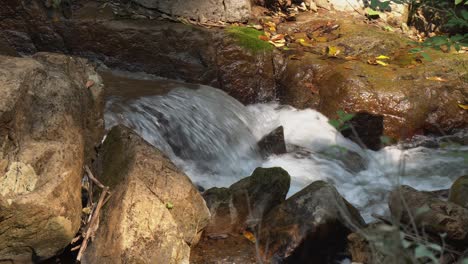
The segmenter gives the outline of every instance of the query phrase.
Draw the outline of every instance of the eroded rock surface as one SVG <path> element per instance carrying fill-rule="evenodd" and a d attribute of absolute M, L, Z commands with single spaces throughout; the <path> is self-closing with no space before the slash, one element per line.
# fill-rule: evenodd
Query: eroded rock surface
<path fill-rule="evenodd" d="M 188 177 L 175 167 L 173 163 L 159 151 L 129 129 L 122 126 L 117 126 L 112 129 L 103 144 L 99 164 L 99 174 L 104 184 L 110 186 L 113 194 L 102 214 L 100 226 L 95 239 L 86 252 L 85 259 L 87 263 L 189 263 L 190 245 L 195 245 L 198 241 L 202 229 L 207 225 L 210 218 L 210 214 L 203 199 Z"/>
<path fill-rule="evenodd" d="M 2 95 L 0 99 L 0 261 L 5 260 L 24 263 L 36 262 L 55 255 L 71 242 L 80 226 L 81 212 L 81 179 L 84 165 L 94 156 L 93 149 L 102 136 L 103 125 L 102 116 L 102 84 L 100 78 L 86 60 L 57 54 L 39 53 L 30 58 L 17 58 L 0 56 L 0 88 Z M 90 82 L 94 83 L 89 87 Z"/>

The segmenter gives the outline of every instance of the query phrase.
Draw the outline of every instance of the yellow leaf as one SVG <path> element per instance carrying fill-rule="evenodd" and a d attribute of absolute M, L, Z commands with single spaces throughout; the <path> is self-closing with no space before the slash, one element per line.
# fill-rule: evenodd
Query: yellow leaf
<path fill-rule="evenodd" d="M 313 47 L 313 45 L 309 43 L 305 40 L 301 38 L 302 39 L 299 39 L 295 42 L 297 42 L 301 45 L 307 47 Z"/>
<path fill-rule="evenodd" d="M 459 107 L 465 110 L 468 110 L 468 105 L 466 104 L 458 104 Z"/>
<path fill-rule="evenodd" d="M 376 63 L 383 66 L 387 66 L 389 64 L 384 62 L 383 61 L 377 60 L 376 60 Z"/>
<path fill-rule="evenodd" d="M 247 231 L 244 231 L 243 234 L 243 236 L 253 243 L 256 243 L 256 240 L 254 236 L 251 232 Z"/>
<path fill-rule="evenodd" d="M 335 57 L 342 51 L 337 47 L 335 46 L 328 46 L 327 48 L 327 52 L 328 56 Z"/>
<path fill-rule="evenodd" d="M 379 55 L 379 56 L 375 58 L 378 60 L 385 60 L 390 59 L 390 57 L 383 55 Z"/>
<path fill-rule="evenodd" d="M 442 82 L 446 82 L 447 80 L 437 76 L 434 76 L 430 77 L 426 77 L 427 80 L 436 81 Z"/>

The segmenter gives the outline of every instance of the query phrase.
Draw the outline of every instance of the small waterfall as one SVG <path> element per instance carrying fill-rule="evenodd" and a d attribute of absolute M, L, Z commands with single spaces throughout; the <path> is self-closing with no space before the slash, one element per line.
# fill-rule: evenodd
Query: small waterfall
<path fill-rule="evenodd" d="M 258 166 L 268 167 L 279 166 L 287 170 L 292 177 L 290 196 L 315 180 L 324 180 L 333 182 L 342 195 L 360 209 L 365 219 L 371 220 L 371 212 L 383 213 L 386 209 L 387 194 L 397 184 L 407 184 L 421 190 L 433 190 L 447 188 L 455 178 L 468 173 L 468 145 L 439 148 L 428 148 L 420 146 L 408 148 L 408 143 L 404 146 L 391 146 L 378 151 L 364 150 L 354 143 L 345 138 L 328 123 L 328 119 L 318 112 L 310 109 L 298 110 L 292 107 L 273 104 L 259 104 L 246 107 L 222 91 L 201 85 L 199 89 L 187 89 L 180 83 L 166 95 L 140 97 L 129 100 L 119 97 L 111 97 L 107 102 L 106 121 L 107 128 L 120 123 L 132 128 L 149 142 L 163 151 L 197 183 L 206 188 L 214 186 L 227 186 L 248 175 Z M 257 141 L 281 124 L 284 128 L 287 153 L 280 155 L 272 155 L 263 161 L 257 146 Z"/>
<path fill-rule="evenodd" d="M 261 158 L 257 148 L 257 139 L 250 127 L 256 122 L 254 116 L 243 105 L 220 90 L 202 86 L 197 90 L 180 87 L 174 89 L 164 96 L 149 96 L 127 102 L 114 98 L 108 101 L 108 105 L 106 113 L 106 127 L 111 127 L 118 123 L 123 124 L 133 129 L 149 142 L 163 151 L 174 160 L 182 160 L 186 163 L 193 164 L 199 170 L 209 174 L 248 175 L 252 168 L 260 163 Z"/>

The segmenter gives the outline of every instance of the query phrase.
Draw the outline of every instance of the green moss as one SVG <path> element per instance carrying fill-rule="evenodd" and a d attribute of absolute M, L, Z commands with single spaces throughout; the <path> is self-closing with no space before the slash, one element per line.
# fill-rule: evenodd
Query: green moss
<path fill-rule="evenodd" d="M 264 33 L 255 29 L 246 27 L 233 26 L 226 29 L 226 32 L 237 41 L 238 44 L 242 47 L 253 52 L 269 51 L 273 50 L 273 46 L 267 42 L 260 39 L 259 40 L 259 36 L 264 35 Z"/>

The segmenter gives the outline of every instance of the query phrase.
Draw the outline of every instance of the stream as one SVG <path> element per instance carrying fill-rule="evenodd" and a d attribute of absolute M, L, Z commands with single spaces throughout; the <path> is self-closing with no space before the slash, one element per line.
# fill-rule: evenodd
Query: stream
<path fill-rule="evenodd" d="M 102 72 L 107 86 L 107 98 L 105 118 L 107 130 L 117 124 L 123 124 L 133 129 L 147 141 L 161 150 L 199 186 L 205 189 L 212 187 L 226 187 L 248 175 L 257 167 L 282 167 L 291 174 L 292 180 L 288 196 L 292 195 L 314 181 L 321 180 L 332 182 L 343 196 L 358 208 L 366 221 L 372 220 L 371 213 L 387 214 L 387 194 L 396 184 L 407 184 L 419 190 L 436 190 L 449 188 L 454 179 L 462 175 L 468 174 L 467 145 L 446 143 L 448 137 L 419 137 L 408 143 L 388 146 L 378 151 L 363 149 L 353 142 L 345 138 L 330 124 L 325 116 L 313 109 L 301 110 L 274 103 L 249 105 L 245 106 L 222 91 L 211 87 L 191 84 L 156 77 L 142 73 L 115 72 Z M 257 145 L 257 141 L 279 126 L 283 126 L 287 153 L 263 158 Z M 467 134 L 463 131 L 454 137 L 466 138 Z"/>

